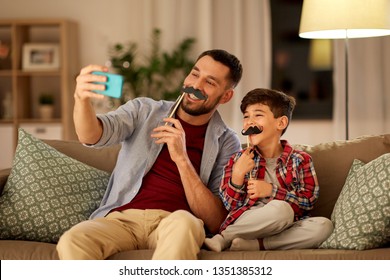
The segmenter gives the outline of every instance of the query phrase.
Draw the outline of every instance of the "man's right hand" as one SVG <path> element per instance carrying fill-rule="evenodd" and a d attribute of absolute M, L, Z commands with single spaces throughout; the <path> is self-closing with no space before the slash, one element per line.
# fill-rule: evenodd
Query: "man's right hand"
<path fill-rule="evenodd" d="M 105 82 L 107 77 L 103 76 L 90 74 L 94 71 L 101 71 L 106 72 L 108 71 L 107 67 L 96 65 L 90 65 L 81 69 L 80 73 L 76 79 L 77 83 L 74 95 L 75 100 L 73 118 L 74 116 L 74 123 L 76 132 L 80 142 L 87 144 L 96 144 L 101 137 L 103 132 L 102 123 L 98 120 L 93 106 L 89 99 L 93 98 L 100 99 L 104 98 L 104 95 L 95 93 L 91 90 L 105 90 L 105 85 L 92 83 L 95 82 Z"/>
<path fill-rule="evenodd" d="M 108 72 L 108 68 L 100 65 L 89 65 L 81 69 L 80 73 L 76 79 L 76 87 L 74 95 L 75 99 L 82 101 L 89 100 L 90 98 L 103 99 L 104 95 L 93 92 L 93 90 L 105 90 L 105 85 L 101 84 L 96 84 L 92 82 L 103 82 L 107 81 L 105 76 L 91 74 L 91 72 L 96 71 Z"/>

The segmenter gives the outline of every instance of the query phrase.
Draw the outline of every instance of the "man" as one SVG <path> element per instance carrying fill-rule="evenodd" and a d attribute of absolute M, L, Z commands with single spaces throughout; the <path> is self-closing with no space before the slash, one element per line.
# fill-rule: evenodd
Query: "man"
<path fill-rule="evenodd" d="M 104 86 L 92 82 L 105 81 L 105 76 L 90 74 L 94 71 L 108 71 L 105 67 L 91 65 L 82 69 L 77 79 L 75 94 L 74 122 L 79 139 L 82 143 L 96 147 L 106 146 L 121 143 L 122 147 L 108 186 L 99 208 L 91 215 L 91 219 L 74 226 L 60 238 L 57 248 L 60 259 L 104 259 L 118 252 L 137 249 L 155 249 L 152 259 L 195 259 L 205 238 L 205 229 L 213 233 L 217 232 L 226 215 L 226 211 L 218 197 L 218 190 L 224 166 L 232 155 L 240 149 L 239 139 L 232 130 L 226 127 L 217 111 L 218 106 L 227 102 L 232 98 L 235 88 L 242 76 L 242 65 L 236 57 L 223 50 L 210 50 L 202 53 L 183 83 L 183 88 L 192 87 L 200 91 L 206 99 L 200 99 L 194 94 L 185 94 L 174 118 L 166 118 L 172 108 L 173 102 L 157 101 L 147 98 L 137 98 L 128 102 L 116 110 L 105 115 L 96 115 L 91 102 L 91 98 L 103 98 L 93 90 L 104 90 Z"/>

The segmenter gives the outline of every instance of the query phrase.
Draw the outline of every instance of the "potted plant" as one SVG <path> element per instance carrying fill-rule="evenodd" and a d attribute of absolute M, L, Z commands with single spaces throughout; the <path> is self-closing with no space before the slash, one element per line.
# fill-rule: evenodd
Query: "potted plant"
<path fill-rule="evenodd" d="M 49 119 L 53 118 L 54 108 L 54 98 L 53 94 L 49 93 L 41 93 L 39 97 L 39 110 L 40 118 L 43 119 Z"/>
<path fill-rule="evenodd" d="M 162 51 L 160 44 L 161 30 L 157 29 L 153 29 L 151 41 L 152 46 L 150 55 L 141 54 L 136 43 L 131 43 L 127 44 L 117 43 L 109 48 L 109 54 L 111 65 L 116 71 L 116 72 L 124 77 L 125 85 L 129 87 L 129 92 L 124 92 L 120 101 L 122 104 L 133 97 L 146 96 L 159 100 L 162 99 L 175 100 L 179 93 L 184 79 L 193 66 L 194 60 L 190 58 L 190 52 L 195 41 L 195 38 L 187 38 L 183 40 L 170 52 Z"/>

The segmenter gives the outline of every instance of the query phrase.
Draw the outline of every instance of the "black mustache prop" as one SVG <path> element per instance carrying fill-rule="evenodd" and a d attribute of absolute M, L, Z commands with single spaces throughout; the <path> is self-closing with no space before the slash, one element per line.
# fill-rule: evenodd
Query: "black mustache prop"
<path fill-rule="evenodd" d="M 249 127 L 245 132 L 244 128 L 241 132 L 242 135 L 250 135 L 255 134 L 259 134 L 264 130 L 261 128 L 256 127 L 258 126 L 253 126 Z"/>
<path fill-rule="evenodd" d="M 185 87 L 184 89 L 183 87 L 183 92 L 187 93 L 191 94 L 190 93 L 194 94 L 197 98 L 202 100 L 206 100 L 208 98 L 205 96 L 203 96 L 202 92 L 198 89 L 196 89 L 192 87 Z"/>

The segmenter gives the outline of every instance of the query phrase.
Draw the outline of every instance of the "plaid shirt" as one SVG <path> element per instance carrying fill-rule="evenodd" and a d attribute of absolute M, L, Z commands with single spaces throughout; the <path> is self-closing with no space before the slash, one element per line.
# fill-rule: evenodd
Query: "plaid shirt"
<path fill-rule="evenodd" d="M 277 161 L 276 174 L 280 186 L 273 184 L 272 196 L 266 199 L 269 200 L 276 199 L 285 201 L 289 203 L 294 211 L 296 220 L 306 216 L 317 200 L 319 195 L 319 187 L 317 178 L 311 156 L 303 151 L 295 150 L 284 140 L 280 140 L 283 147 L 283 152 Z M 250 199 L 246 189 L 247 184 L 249 177 L 249 171 L 245 176 L 244 185 L 238 186 L 231 183 L 232 170 L 235 163 L 245 150 L 242 150 L 236 154 L 232 156 L 225 167 L 220 187 L 220 196 L 225 206 L 229 213 L 223 224 L 221 226 L 220 231 L 222 231 L 229 225 L 233 223 L 239 216 L 256 203 L 256 199 Z M 266 162 L 256 149 L 254 159 L 255 163 L 255 167 L 251 172 L 252 178 L 263 180 L 265 176 Z"/>

